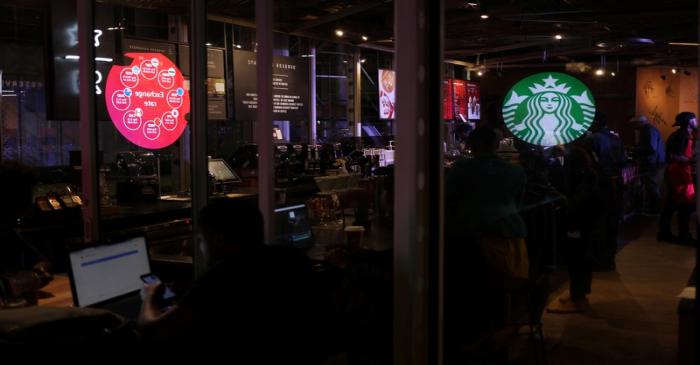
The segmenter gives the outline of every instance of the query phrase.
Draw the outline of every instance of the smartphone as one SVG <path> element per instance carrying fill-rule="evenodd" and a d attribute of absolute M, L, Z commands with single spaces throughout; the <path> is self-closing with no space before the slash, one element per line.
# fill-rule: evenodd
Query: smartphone
<path fill-rule="evenodd" d="M 149 285 L 155 285 L 161 282 L 161 281 L 157 275 L 150 273 L 149 274 L 145 274 L 140 277 L 143 282 Z M 167 303 L 171 302 L 175 299 L 176 295 L 175 294 L 170 287 L 166 285 L 163 293 L 162 300 Z"/>

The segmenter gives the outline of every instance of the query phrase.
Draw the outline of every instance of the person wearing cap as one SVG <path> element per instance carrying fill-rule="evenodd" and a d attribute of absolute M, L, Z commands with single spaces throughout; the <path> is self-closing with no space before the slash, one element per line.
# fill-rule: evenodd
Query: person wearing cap
<path fill-rule="evenodd" d="M 643 115 L 630 119 L 638 133 L 637 144 L 635 148 L 635 154 L 639 164 L 639 173 L 645 198 L 643 204 L 644 214 L 657 215 L 660 213 L 660 192 L 658 183 L 661 172 L 666 161 L 664 141 L 658 129 L 649 122 L 646 116 Z"/>
<path fill-rule="evenodd" d="M 690 244 L 696 242 L 689 230 L 690 215 L 695 203 L 695 191 L 693 175 L 694 149 L 695 140 L 693 133 L 697 128 L 697 119 L 695 114 L 690 112 L 681 112 L 676 116 L 674 126 L 681 127 L 669 136 L 666 145 L 666 155 L 669 162 L 665 172 L 665 177 L 667 190 L 666 199 L 661 215 L 657 240 L 663 242 L 676 242 Z M 678 211 L 678 236 L 674 236 L 671 231 L 671 222 L 674 211 Z"/>

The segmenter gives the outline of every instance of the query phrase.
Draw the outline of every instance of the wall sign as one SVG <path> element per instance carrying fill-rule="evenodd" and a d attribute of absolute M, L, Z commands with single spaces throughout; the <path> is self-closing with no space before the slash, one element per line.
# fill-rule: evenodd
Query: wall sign
<path fill-rule="evenodd" d="M 275 120 L 308 120 L 308 110 L 310 90 L 309 85 L 309 62 L 310 58 L 273 56 L 272 69 L 273 116 Z M 258 102 L 257 98 L 256 59 L 256 53 L 247 51 L 233 50 L 234 98 L 234 112 L 236 120 L 256 120 Z"/>
<path fill-rule="evenodd" d="M 49 70 L 47 81 L 48 97 L 48 118 L 54 120 L 79 120 L 79 102 L 80 98 L 79 83 L 79 59 L 77 13 L 75 1 L 50 1 L 51 35 L 51 53 L 48 60 Z M 114 6 L 102 3 L 95 3 L 95 25 L 93 43 L 95 50 L 95 92 L 98 97 L 103 97 L 107 74 L 116 56 L 115 32 L 106 29 L 114 24 Z M 96 103 L 96 115 L 98 120 L 103 121 L 108 120 L 108 115 L 105 105 L 101 103 Z M 24 62 L 33 62 L 33 59 Z M 41 60 L 41 57 L 35 59 Z"/>
<path fill-rule="evenodd" d="M 450 120 L 454 119 L 454 114 L 453 91 L 453 79 L 444 79 L 443 84 L 443 107 L 442 105 L 443 113 L 443 120 Z"/>
<path fill-rule="evenodd" d="M 379 77 L 379 93 L 380 119 L 394 119 L 395 115 L 395 108 L 396 80 L 395 71 L 392 70 L 378 69 Z"/>
<path fill-rule="evenodd" d="M 472 82 L 468 82 L 467 85 L 468 105 L 467 108 L 467 119 L 472 120 L 480 120 L 480 109 L 481 105 L 480 98 L 480 91 L 479 84 Z"/>
<path fill-rule="evenodd" d="M 504 101 L 502 110 L 505 124 L 515 136 L 529 143 L 542 146 L 550 146 L 569 143 L 580 137 L 590 128 L 595 112 L 595 105 L 590 90 L 580 81 L 566 74 L 552 72 L 532 75 L 518 82 L 509 90 Z"/>
<path fill-rule="evenodd" d="M 161 149 L 174 143 L 182 134 L 187 124 L 185 117 L 190 111 L 189 93 L 184 86 L 184 78 L 181 72 L 169 58 L 160 53 L 128 53 L 124 56 L 133 59 L 129 66 L 113 66 L 109 72 L 105 93 L 105 100 L 111 120 L 119 132 L 132 143 L 147 149 Z"/>
<path fill-rule="evenodd" d="M 466 121 L 468 118 L 468 104 L 467 85 L 467 81 L 461 80 L 453 80 L 453 98 L 455 114 L 455 119 Z"/>

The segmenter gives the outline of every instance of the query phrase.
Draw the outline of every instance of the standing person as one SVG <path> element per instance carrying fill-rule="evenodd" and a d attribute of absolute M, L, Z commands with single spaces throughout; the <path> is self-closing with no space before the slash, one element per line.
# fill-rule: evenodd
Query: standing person
<path fill-rule="evenodd" d="M 586 309 L 588 305 L 587 295 L 591 293 L 592 275 L 591 246 L 593 235 L 593 230 L 598 219 L 597 209 L 601 206 L 602 201 L 599 187 L 598 176 L 593 167 L 593 163 L 587 151 L 581 146 L 573 144 L 565 157 L 564 170 L 565 179 L 562 192 L 567 198 L 565 225 L 567 233 L 565 243 L 562 248 L 567 261 L 570 283 L 569 294 L 562 296 L 546 309 L 552 313 L 573 313 L 580 312 Z"/>
<path fill-rule="evenodd" d="M 449 336 L 460 337 L 466 335 L 465 328 L 469 328 L 469 333 L 492 332 L 502 325 L 507 316 L 509 306 L 508 283 L 528 278 L 529 264 L 525 242 L 526 230 L 525 224 L 519 214 L 518 205 L 526 185 L 526 175 L 523 168 L 498 157 L 496 152 L 502 137 L 501 132 L 489 126 L 480 126 L 471 133 L 469 139 L 474 158 L 458 160 L 446 175 L 445 196 L 446 220 L 445 230 L 447 255 L 446 260 L 447 275 L 446 290 L 450 294 L 449 306 L 446 310 L 450 317 Z"/>
<path fill-rule="evenodd" d="M 660 193 L 658 179 L 666 161 L 664 142 L 658 129 L 649 123 L 647 117 L 642 115 L 631 120 L 639 134 L 635 153 L 639 163 L 639 171 L 645 198 L 643 204 L 644 214 L 656 215 L 660 213 Z"/>
<path fill-rule="evenodd" d="M 603 205 L 601 214 L 606 218 L 601 221 L 601 225 L 598 229 L 602 236 L 594 250 L 598 268 L 605 270 L 615 270 L 615 256 L 617 252 L 617 239 L 622 210 L 622 182 L 621 178 L 622 168 L 626 159 L 623 144 L 619 136 L 607 127 L 607 119 L 604 113 L 596 112 L 591 128 L 592 132 L 586 139 L 587 148 L 592 158 L 599 177 L 601 193 L 608 204 Z"/>
<path fill-rule="evenodd" d="M 667 191 L 665 204 L 660 218 L 659 229 L 657 240 L 664 242 L 694 243 L 695 239 L 691 235 L 689 228 L 690 215 L 695 203 L 695 188 L 693 182 L 693 163 L 695 159 L 693 155 L 695 140 L 693 133 L 697 128 L 696 114 L 689 112 L 681 112 L 676 116 L 674 126 L 680 127 L 669 136 L 666 146 L 666 155 L 669 162 L 665 172 L 665 178 Z M 674 236 L 671 231 L 671 221 L 673 213 L 678 210 L 678 236 Z"/>

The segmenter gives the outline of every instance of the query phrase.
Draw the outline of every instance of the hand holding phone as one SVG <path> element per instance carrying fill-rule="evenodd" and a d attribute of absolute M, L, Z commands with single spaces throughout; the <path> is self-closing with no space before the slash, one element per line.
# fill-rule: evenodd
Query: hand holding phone
<path fill-rule="evenodd" d="M 159 300 L 161 304 L 166 305 L 171 304 L 175 299 L 176 295 L 169 286 L 165 285 L 164 286 L 163 294 Z M 150 273 L 140 276 L 141 280 L 146 284 L 153 286 L 161 283 L 161 281 L 157 275 Z"/>

